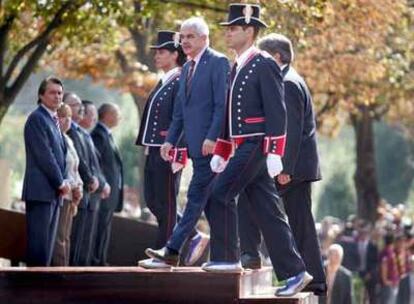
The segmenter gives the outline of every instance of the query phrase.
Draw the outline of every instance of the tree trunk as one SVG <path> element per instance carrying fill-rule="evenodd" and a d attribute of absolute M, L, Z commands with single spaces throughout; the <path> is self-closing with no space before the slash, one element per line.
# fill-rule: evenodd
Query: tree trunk
<path fill-rule="evenodd" d="M 368 108 L 364 106 L 358 115 L 353 115 L 351 118 L 353 127 L 355 132 L 356 144 L 356 170 L 354 178 L 357 196 L 357 207 L 358 217 L 365 219 L 371 222 L 375 221 L 377 217 L 377 208 L 379 203 L 380 197 L 378 189 L 375 152 L 373 124 L 373 119 Z"/>
<path fill-rule="evenodd" d="M 2 99 L 0 99 L 0 125 L 7 112 L 9 108 L 11 103 L 6 100 Z"/>

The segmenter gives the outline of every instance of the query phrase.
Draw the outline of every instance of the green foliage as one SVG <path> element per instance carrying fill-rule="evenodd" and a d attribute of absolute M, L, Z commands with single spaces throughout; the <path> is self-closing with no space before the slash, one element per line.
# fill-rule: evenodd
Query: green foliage
<path fill-rule="evenodd" d="M 356 204 L 355 191 L 353 187 L 353 173 L 355 169 L 354 163 L 355 159 L 354 137 L 351 129 L 348 127 L 342 130 L 337 138 L 328 138 L 322 135 L 318 139 L 322 176 L 322 181 L 315 183 L 314 193 L 313 197 L 316 204 L 314 208 L 317 220 L 321 220 L 325 216 L 329 215 L 344 219 L 350 214 L 355 212 Z"/>
<path fill-rule="evenodd" d="M 414 156 L 412 153 L 414 150 L 414 144 L 408 141 L 402 132 L 399 130 L 382 123 L 378 123 L 375 128 L 376 137 L 375 139 L 378 178 L 379 189 L 382 197 L 392 204 L 397 204 L 406 202 L 409 194 L 410 189 L 414 176 L 414 170 L 412 160 Z"/>

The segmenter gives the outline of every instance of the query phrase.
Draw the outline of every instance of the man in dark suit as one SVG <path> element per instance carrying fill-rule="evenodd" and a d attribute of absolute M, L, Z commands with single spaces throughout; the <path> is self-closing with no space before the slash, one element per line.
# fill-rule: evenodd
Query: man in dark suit
<path fill-rule="evenodd" d="M 367 296 L 370 304 L 375 304 L 377 301 L 376 289 L 379 282 L 378 277 L 379 279 L 379 254 L 378 249 L 376 244 L 370 240 L 371 230 L 371 224 L 367 223 L 364 223 L 359 230 L 357 241 L 358 252 L 360 257 L 359 275 L 363 282 L 365 286 Z"/>
<path fill-rule="evenodd" d="M 25 125 L 24 132 L 26 155 L 26 169 L 24 179 L 22 198 L 26 203 L 27 237 L 27 266 L 50 266 L 56 234 L 61 200 L 61 195 L 67 194 L 70 190 L 70 185 L 65 179 L 65 171 L 66 147 L 60 130 L 56 112 L 62 100 L 63 92 L 63 84 L 58 78 L 48 77 L 40 85 L 38 91 L 38 107 L 29 116 Z"/>
<path fill-rule="evenodd" d="M 88 147 L 82 132 L 82 128 L 78 123 L 83 119 L 84 111 L 80 98 L 74 92 L 66 92 L 63 98 L 63 102 L 70 106 L 72 111 L 72 121 L 71 126 L 67 134 L 72 139 L 76 151 L 79 157 L 79 172 L 84 185 L 83 196 L 78 207 L 78 211 L 73 220 L 71 235 L 70 260 L 70 266 L 81 266 L 80 259 L 83 240 L 86 232 L 87 212 L 89 201 L 89 196 L 96 191 L 99 186 L 99 182 L 93 171 L 91 153 Z"/>
<path fill-rule="evenodd" d="M 177 96 L 177 101 L 174 107 L 173 119 L 170 125 L 165 143 L 161 146 L 161 154 L 164 160 L 169 160 L 169 152 L 178 141 L 181 134 L 184 131 L 188 149 L 193 165 L 193 175 L 188 190 L 186 207 L 182 217 L 165 246 L 160 250 L 147 249 L 146 253 L 149 257 L 163 261 L 168 265 L 176 266 L 179 259 L 179 253 L 185 241 L 189 237 L 206 205 L 210 188 L 214 175 L 209 165 L 214 146 L 223 122 L 226 91 L 226 80 L 229 67 L 227 58 L 221 54 L 208 47 L 209 43 L 209 28 L 202 18 L 194 17 L 184 21 L 181 27 L 180 34 L 183 50 L 190 59 L 184 66 L 181 74 Z M 208 218 L 208 209 L 206 213 Z"/>
<path fill-rule="evenodd" d="M 227 22 L 222 23 L 226 28 L 226 38 L 228 46 L 236 51 L 237 57 L 230 76 L 230 89 L 227 105 L 226 128 L 217 143 L 211 163 L 213 171 L 219 173 L 213 187 L 209 205 L 211 234 L 211 262 L 203 266 L 204 270 L 213 272 L 240 271 L 240 259 L 238 233 L 236 197 L 243 191 L 254 205 L 251 209 L 265 240 L 273 266 L 279 280 L 286 280 L 287 284 L 276 292 L 280 296 L 290 296 L 303 289 L 312 278 L 305 270 L 305 266 L 296 248 L 295 242 L 274 183 L 273 178 L 282 171 L 282 160 L 286 137 L 286 112 L 284 103 L 282 74 L 279 67 L 269 54 L 261 52 L 253 45 L 261 27 L 266 27 L 265 23 L 259 19 L 260 6 L 245 4 L 231 4 Z M 232 156 L 232 148 L 235 144 L 236 148 Z"/>
<path fill-rule="evenodd" d="M 310 92 L 304 80 L 291 65 L 294 58 L 292 43 L 288 38 L 280 34 L 271 34 L 261 38 L 258 44 L 259 48 L 271 54 L 282 70 L 285 91 L 284 95 L 287 115 L 287 140 L 285 153 L 283 159 L 283 170 L 277 177 L 276 185 L 283 200 L 284 206 L 297 247 L 304 261 L 307 270 L 313 277 L 313 281 L 307 286 L 306 290 L 322 295 L 326 293 L 326 280 L 323 268 L 321 255 L 312 212 L 311 191 L 311 183 L 321 179 L 316 139 L 316 125 Z M 261 240 L 258 226 L 251 215 L 250 209 L 254 207 L 254 201 L 250 204 L 245 195 L 241 195 L 238 204 L 242 260 L 245 267 L 260 265 L 260 259 L 258 249 Z"/>
<path fill-rule="evenodd" d="M 95 105 L 90 101 L 86 100 L 82 100 L 82 104 L 84 109 L 84 114 L 82 119 L 79 123 L 80 127 L 80 131 L 84 141 L 90 159 L 89 162 L 92 174 L 97 177 L 99 185 L 96 191 L 90 194 L 87 208 L 85 210 L 86 212 L 84 230 L 79 256 L 79 266 L 90 266 L 96 235 L 96 227 L 98 211 L 101 199 L 104 199 L 108 197 L 110 193 L 110 187 L 105 178 L 102 171 L 99 159 L 100 157 L 99 153 L 94 144 L 91 136 L 88 131 L 92 129 L 96 124 L 97 120 L 97 111 Z"/>
<path fill-rule="evenodd" d="M 109 185 L 111 190 L 109 195 L 106 199 L 102 199 L 99 209 L 98 214 L 96 238 L 94 257 L 93 264 L 103 266 L 107 265 L 107 254 L 111 233 L 111 225 L 114 212 L 118 212 L 122 211 L 123 205 L 123 166 L 121 156 L 117 146 L 112 136 L 111 129 L 115 128 L 119 123 L 121 116 L 119 107 L 115 104 L 111 103 L 106 103 L 101 105 L 98 111 L 98 117 L 99 121 L 91 133 L 92 138 L 95 145 L 100 154 L 101 168 L 106 180 Z"/>

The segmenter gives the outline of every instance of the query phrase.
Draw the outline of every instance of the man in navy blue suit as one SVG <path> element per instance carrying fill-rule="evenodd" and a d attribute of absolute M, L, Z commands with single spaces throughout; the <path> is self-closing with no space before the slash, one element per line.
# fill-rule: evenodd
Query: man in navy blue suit
<path fill-rule="evenodd" d="M 63 85 L 59 78 L 47 77 L 40 85 L 38 91 L 38 107 L 28 117 L 24 130 L 24 137 L 26 153 L 26 168 L 24 180 L 22 198 L 26 203 L 27 239 L 27 266 L 50 266 L 56 234 L 62 195 L 67 194 L 70 190 L 70 185 L 65 179 L 65 160 L 66 148 L 58 123 L 56 112 L 62 101 Z"/>
<path fill-rule="evenodd" d="M 209 202 L 211 237 L 211 261 L 202 266 L 204 270 L 214 272 L 232 272 L 241 270 L 237 221 L 236 198 L 243 190 L 254 205 L 253 211 L 265 240 L 273 266 L 279 280 L 286 280 L 286 285 L 277 291 L 277 296 L 290 296 L 303 289 L 313 278 L 305 270 L 305 266 L 297 250 L 293 236 L 274 183 L 273 178 L 280 173 L 283 168 L 281 158 L 283 156 L 286 138 L 286 113 L 284 101 L 282 76 L 279 67 L 269 54 L 260 51 L 253 45 L 261 27 L 266 27 L 265 23 L 259 19 L 260 7 L 256 5 L 244 4 L 231 4 L 227 22 L 222 23 L 226 28 L 226 38 L 228 46 L 236 51 L 237 55 L 230 77 L 230 88 L 228 96 L 226 122 L 221 138 L 217 142 L 211 162 L 211 167 L 214 172 L 220 173 L 215 181 Z"/>
<path fill-rule="evenodd" d="M 178 262 L 180 249 L 185 241 L 190 235 L 206 205 L 210 188 L 214 175 L 210 168 L 209 164 L 216 140 L 222 127 L 224 114 L 224 107 L 227 86 L 226 81 L 229 68 L 228 58 L 208 47 L 209 43 L 209 29 L 203 18 L 193 17 L 183 22 L 180 32 L 181 41 L 183 50 L 190 59 L 184 66 L 181 74 L 177 96 L 177 101 L 174 106 L 173 119 L 170 125 L 165 143 L 160 147 L 160 153 L 164 160 L 169 160 L 169 152 L 177 142 L 183 130 L 193 165 L 193 175 L 188 190 L 186 207 L 181 219 L 174 229 L 173 233 L 164 247 L 158 250 L 147 249 L 146 253 L 149 257 L 163 261 L 167 265 L 177 266 Z"/>
<path fill-rule="evenodd" d="M 287 140 L 286 149 L 283 159 L 283 170 L 277 177 L 276 185 L 282 198 L 287 216 L 299 251 L 304 261 L 307 271 L 313 276 L 313 280 L 305 289 L 319 295 L 324 295 L 326 291 L 326 278 L 323 268 L 321 255 L 312 212 L 311 191 L 311 183 L 321 179 L 316 140 L 316 125 L 310 92 L 304 80 L 291 65 L 294 55 L 292 44 L 288 38 L 280 34 L 271 34 L 259 40 L 259 48 L 271 54 L 282 70 L 285 89 L 285 101 L 287 112 Z M 251 210 L 254 206 L 254 202 L 249 202 L 245 195 L 241 195 L 238 202 L 240 238 L 243 267 L 254 268 L 257 264 L 260 268 L 260 263 L 251 263 L 256 260 L 260 261 L 258 249 L 261 241 L 259 228 L 251 214 Z"/>

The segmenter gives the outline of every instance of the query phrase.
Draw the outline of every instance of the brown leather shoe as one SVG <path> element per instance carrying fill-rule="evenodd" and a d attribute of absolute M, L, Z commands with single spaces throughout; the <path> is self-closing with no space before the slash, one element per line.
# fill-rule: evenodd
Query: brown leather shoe
<path fill-rule="evenodd" d="M 150 257 L 151 258 L 160 260 L 171 266 L 177 266 L 179 261 L 179 254 L 173 251 L 166 247 L 163 247 L 162 249 L 156 250 L 149 248 L 148 247 L 145 251 L 146 255 Z"/>

